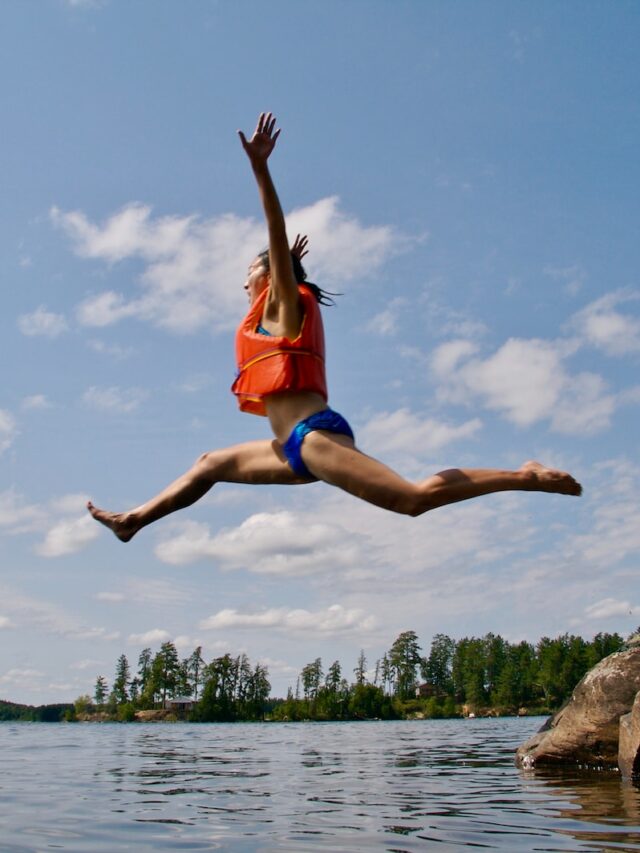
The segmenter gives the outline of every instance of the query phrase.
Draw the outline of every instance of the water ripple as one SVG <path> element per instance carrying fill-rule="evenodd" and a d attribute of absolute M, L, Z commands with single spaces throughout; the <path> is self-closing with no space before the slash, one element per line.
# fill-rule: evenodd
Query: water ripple
<path fill-rule="evenodd" d="M 510 851 L 640 851 L 640 790 L 612 773 L 525 773 L 514 768 L 513 750 L 536 729 L 536 720 L 501 720 L 386 722 L 331 724 L 207 725 L 86 725 L 4 724 L 0 728 L 3 772 L 0 781 L 0 849 L 5 853 L 59 850 L 105 853 L 172 850 L 305 851 L 323 847 L 332 851 L 382 850 L 409 853 L 435 847 L 443 851 L 472 847 Z"/>

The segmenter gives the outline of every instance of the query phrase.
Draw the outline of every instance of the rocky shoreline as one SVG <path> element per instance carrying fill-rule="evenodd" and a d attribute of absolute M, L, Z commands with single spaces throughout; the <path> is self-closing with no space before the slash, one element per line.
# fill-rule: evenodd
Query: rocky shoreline
<path fill-rule="evenodd" d="M 519 747 L 516 753 L 516 764 L 524 769 L 569 765 L 607 769 L 619 769 L 625 778 L 640 777 L 640 635 L 636 634 L 628 642 L 624 650 L 610 655 L 602 660 L 586 674 L 573 691 L 571 698 L 557 713 L 550 717 L 535 735 Z"/>

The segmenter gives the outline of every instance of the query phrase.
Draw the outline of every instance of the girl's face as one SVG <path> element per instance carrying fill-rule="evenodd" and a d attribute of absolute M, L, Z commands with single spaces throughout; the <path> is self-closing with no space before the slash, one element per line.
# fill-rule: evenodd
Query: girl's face
<path fill-rule="evenodd" d="M 260 258 L 256 258 L 248 268 L 248 275 L 244 287 L 249 299 L 250 304 L 253 304 L 258 297 L 268 285 L 269 281 L 269 274 L 265 271 L 264 266 Z"/>

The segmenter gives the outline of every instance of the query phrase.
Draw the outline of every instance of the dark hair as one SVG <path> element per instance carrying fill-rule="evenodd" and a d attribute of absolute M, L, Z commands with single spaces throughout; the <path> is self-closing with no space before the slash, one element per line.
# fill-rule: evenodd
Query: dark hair
<path fill-rule="evenodd" d="M 324 290 L 314 283 L 307 281 L 307 275 L 298 256 L 291 252 L 294 277 L 299 284 L 304 284 L 313 294 L 319 304 L 324 305 L 336 305 L 333 297 L 341 294 L 332 293 Z M 269 251 L 265 250 L 257 254 L 266 272 L 270 272 L 270 266 Z"/>

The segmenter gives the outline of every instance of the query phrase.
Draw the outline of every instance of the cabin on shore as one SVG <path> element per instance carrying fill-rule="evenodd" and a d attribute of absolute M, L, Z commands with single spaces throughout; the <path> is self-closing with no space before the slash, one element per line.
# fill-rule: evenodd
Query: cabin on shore
<path fill-rule="evenodd" d="M 166 700 L 165 706 L 167 710 L 183 713 L 191 711 L 197 702 L 192 697 L 184 696 L 178 696 Z"/>

